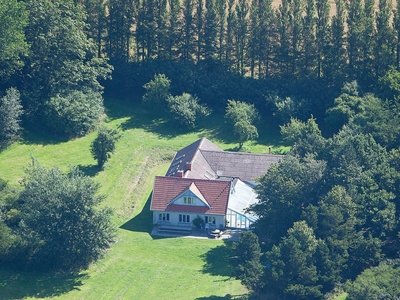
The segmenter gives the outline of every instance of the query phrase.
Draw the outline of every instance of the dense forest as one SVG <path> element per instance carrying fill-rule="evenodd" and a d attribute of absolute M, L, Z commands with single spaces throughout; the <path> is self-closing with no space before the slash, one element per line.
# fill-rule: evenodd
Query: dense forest
<path fill-rule="evenodd" d="M 336 289 L 346 289 L 349 299 L 394 299 L 400 295 L 396 282 L 385 278 L 399 277 L 400 229 L 400 136 L 400 1 L 337 0 L 333 3 L 327 0 L 283 0 L 279 4 L 267 0 L 27 0 L 6 0 L 0 2 L 0 147 L 4 148 L 17 139 L 22 127 L 50 132 L 69 138 L 85 135 L 96 128 L 104 112 L 103 92 L 138 101 L 149 99 L 157 77 L 167 88 L 166 100 L 177 116 L 187 113 L 182 107 L 188 102 L 205 116 L 213 112 L 221 113 L 242 101 L 258 109 L 260 119 L 271 119 L 280 125 L 282 138 L 294 147 L 282 162 L 274 166 L 260 180 L 258 191 L 261 202 L 250 209 L 259 217 L 252 232 L 246 233 L 234 247 L 238 259 L 234 263 L 237 277 L 254 293 L 275 299 L 320 299 Z M 28 203 L 33 193 L 46 194 L 46 189 L 63 194 L 57 183 L 73 178 L 81 188 L 96 191 L 99 187 L 73 168 L 67 176 L 56 169 L 47 170 L 34 162 L 23 184 L 25 189 L 19 194 L 0 179 L 0 214 L 2 263 L 12 265 L 23 257 L 36 267 L 42 257 L 60 256 L 61 266 L 47 265 L 47 269 L 78 269 L 98 258 L 114 234 L 108 218 L 110 211 L 92 211 L 102 199 L 76 191 L 86 204 L 84 208 L 74 203 L 105 229 L 102 241 L 94 238 L 95 248 L 84 248 L 85 256 L 81 257 L 80 241 L 72 237 L 66 241 L 73 245 L 70 255 L 64 256 L 64 244 L 53 244 L 54 236 L 46 236 L 47 228 L 38 226 L 35 216 L 41 209 Z M 65 202 L 53 204 L 69 211 L 66 196 Z M 165 102 L 158 102 L 153 108 L 160 111 Z M 57 236 L 59 227 L 55 227 L 49 233 Z"/>

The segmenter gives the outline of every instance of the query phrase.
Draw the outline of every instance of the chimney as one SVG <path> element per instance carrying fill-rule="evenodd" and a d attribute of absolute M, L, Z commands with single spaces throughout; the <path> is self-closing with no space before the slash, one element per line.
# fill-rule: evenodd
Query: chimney
<path fill-rule="evenodd" d="M 181 177 L 182 179 L 183 175 L 183 170 L 178 170 L 177 173 L 177 177 Z"/>
<path fill-rule="evenodd" d="M 186 170 L 187 170 L 191 171 L 192 167 L 192 166 L 191 162 L 187 162 L 186 165 Z"/>

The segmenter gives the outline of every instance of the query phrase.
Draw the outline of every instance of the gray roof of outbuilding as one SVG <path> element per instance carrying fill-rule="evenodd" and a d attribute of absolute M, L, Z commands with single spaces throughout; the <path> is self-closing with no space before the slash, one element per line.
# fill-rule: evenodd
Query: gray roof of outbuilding
<path fill-rule="evenodd" d="M 266 173 L 272 163 L 278 163 L 283 157 L 283 155 L 261 154 L 256 154 L 240 152 L 234 152 L 224 151 L 204 137 L 177 152 L 165 176 L 178 176 L 178 170 L 183 171 L 182 177 L 197 179 L 208 179 L 212 180 L 220 178 L 239 178 L 243 181 L 252 181 Z"/>
<path fill-rule="evenodd" d="M 283 157 L 282 155 L 258 154 L 235 152 L 230 152 L 222 151 L 220 152 L 214 151 L 200 150 L 207 162 L 219 177 L 234 177 L 239 178 L 243 181 L 251 181 L 265 174 L 271 165 L 271 164 L 280 162 Z"/>

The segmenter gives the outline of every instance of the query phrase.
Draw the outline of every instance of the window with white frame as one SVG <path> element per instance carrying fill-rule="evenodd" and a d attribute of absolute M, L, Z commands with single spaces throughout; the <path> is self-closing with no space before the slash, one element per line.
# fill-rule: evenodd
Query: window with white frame
<path fill-rule="evenodd" d="M 205 223 L 214 224 L 216 224 L 216 218 L 212 216 L 205 216 Z"/>
<path fill-rule="evenodd" d="M 190 223 L 190 215 L 180 214 L 179 215 L 179 222 L 184 223 Z"/>
<path fill-rule="evenodd" d="M 160 213 L 159 216 L 159 221 L 169 221 L 169 213 Z"/>

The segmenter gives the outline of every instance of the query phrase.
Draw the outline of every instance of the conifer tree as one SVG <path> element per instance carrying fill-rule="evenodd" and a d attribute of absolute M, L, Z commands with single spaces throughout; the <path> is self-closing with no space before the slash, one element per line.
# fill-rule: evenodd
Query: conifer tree
<path fill-rule="evenodd" d="M 204 55 L 206 59 L 209 59 L 217 56 L 217 45 L 218 23 L 219 23 L 216 6 L 216 0 L 205 0 L 205 4 L 206 10 L 205 14 L 204 33 Z"/>
<path fill-rule="evenodd" d="M 317 0 L 316 3 L 317 21 L 316 26 L 317 48 L 317 75 L 319 79 L 322 76 L 323 66 L 325 55 L 328 49 L 329 41 L 329 29 L 330 9 L 330 5 L 328 0 Z"/>
<path fill-rule="evenodd" d="M 330 43 L 329 54 L 327 58 L 327 62 L 325 66 L 324 71 L 326 78 L 331 82 L 335 83 L 340 86 L 342 86 L 342 82 L 344 79 L 345 70 L 346 66 L 346 51 L 344 47 L 345 39 L 345 2 L 342 0 L 335 0 L 336 14 L 332 18 L 330 34 Z"/>
<path fill-rule="evenodd" d="M 363 40 L 364 28 L 363 24 L 364 16 L 364 11 L 361 0 L 350 0 L 347 5 L 348 16 L 347 17 L 347 25 L 348 29 L 347 36 L 348 50 L 347 48 L 349 65 L 348 75 L 350 80 L 354 80 L 358 78 L 360 71 L 362 63 L 362 56 Z"/>
<path fill-rule="evenodd" d="M 391 0 L 379 0 L 378 9 L 376 16 L 376 34 L 375 41 L 376 41 L 374 54 L 375 58 L 375 65 L 376 79 L 384 75 L 388 69 L 391 64 L 392 66 L 395 62 L 395 36 L 392 26 L 391 28 L 392 13 L 393 5 Z"/>
<path fill-rule="evenodd" d="M 226 25 L 227 11 L 226 7 L 228 1 L 222 0 L 216 0 L 216 7 L 218 18 L 217 17 L 218 21 L 217 27 L 218 25 L 217 43 L 218 57 L 221 62 L 224 58 L 224 54 L 226 46 L 226 36 L 225 38 L 226 32 Z"/>
<path fill-rule="evenodd" d="M 304 26 L 303 31 L 303 63 L 302 65 L 303 73 L 307 75 L 312 74 L 314 68 L 314 64 L 316 53 L 316 38 L 315 34 L 316 24 L 316 19 L 315 12 L 316 14 L 315 5 L 315 0 L 307 0 L 305 4 L 305 15 L 303 19 Z"/>
<path fill-rule="evenodd" d="M 292 22 L 290 22 L 291 18 L 290 7 L 290 0 L 282 0 L 277 11 L 277 17 L 276 15 L 278 35 L 279 44 L 276 50 L 277 57 L 279 62 L 281 75 L 282 74 L 288 77 L 289 73 L 290 49 L 291 37 L 290 35 Z"/>
<path fill-rule="evenodd" d="M 250 9 L 250 5 L 249 0 L 239 0 L 236 4 L 235 11 L 236 12 L 235 31 L 234 35 L 235 39 L 235 45 L 237 64 L 237 69 L 240 74 L 243 75 L 245 74 L 245 54 L 247 49 L 248 41 L 249 14 Z"/>

